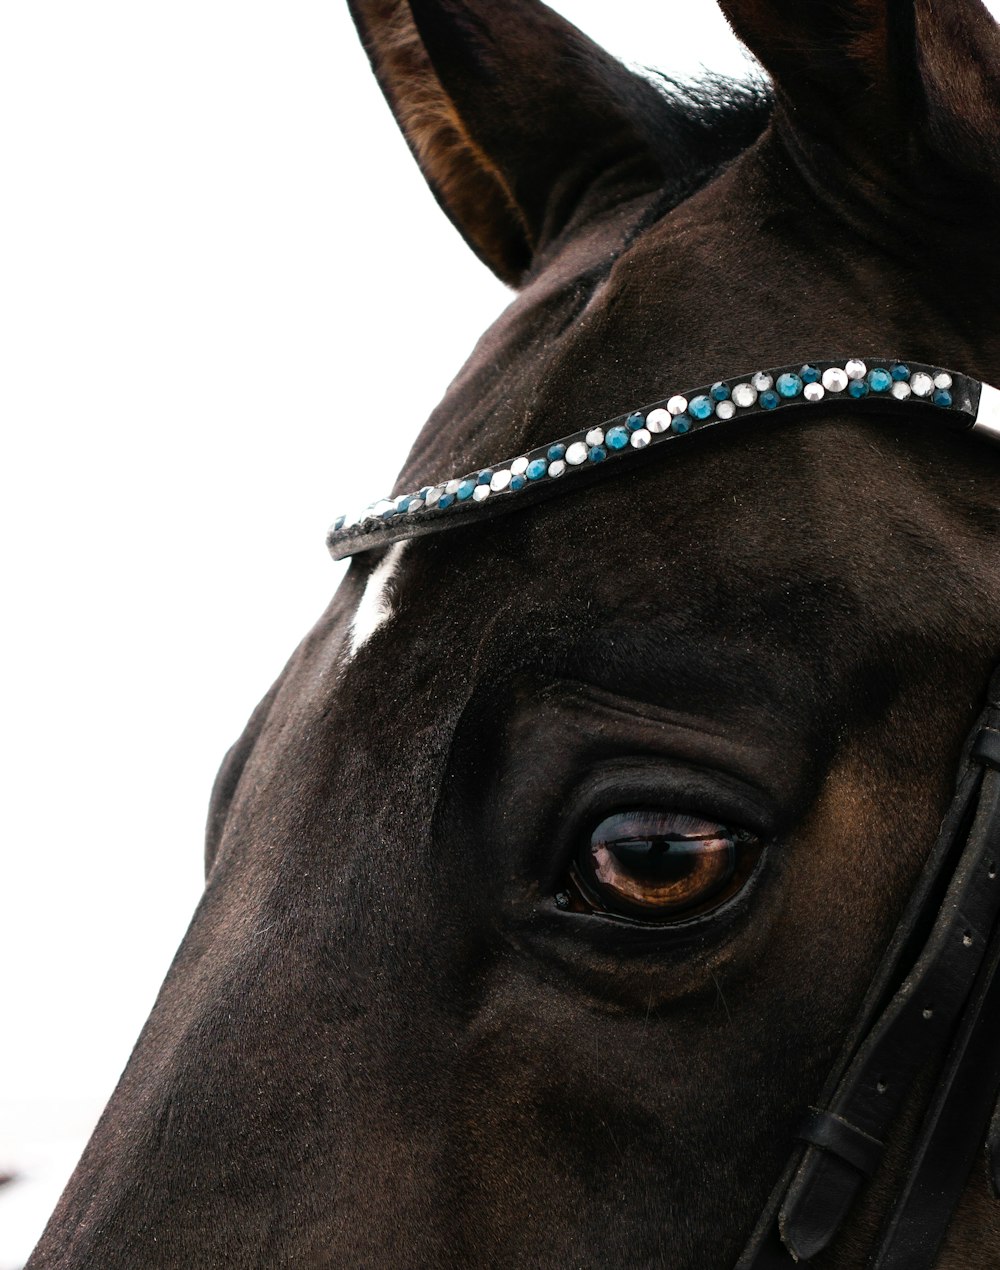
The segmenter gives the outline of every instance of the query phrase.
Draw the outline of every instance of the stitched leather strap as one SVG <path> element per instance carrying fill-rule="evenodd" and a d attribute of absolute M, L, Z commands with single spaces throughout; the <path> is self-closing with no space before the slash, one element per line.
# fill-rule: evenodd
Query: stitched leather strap
<path fill-rule="evenodd" d="M 1000 771 L 986 770 L 975 820 L 929 941 L 913 969 L 859 1051 L 828 1109 L 874 1137 L 883 1137 L 909 1095 L 914 1078 L 929 1064 L 938 1061 L 948 1046 L 979 971 L 1000 906 L 1000 878 L 994 857 L 1000 852 Z M 783 1240 L 802 1261 L 815 1256 L 831 1242 L 856 1196 L 864 1178 L 830 1153 L 808 1149 L 780 1212 Z"/>
<path fill-rule="evenodd" d="M 967 1165 L 981 1142 L 995 1086 L 981 1079 L 971 1100 L 963 1095 L 965 1074 L 1000 1062 L 1000 1044 L 991 1049 L 990 1024 L 983 1012 L 995 1008 L 983 985 L 992 974 L 994 950 L 985 955 L 1000 913 L 1000 775 L 992 763 L 994 733 L 1000 736 L 1000 671 L 991 682 L 988 707 L 966 743 L 957 791 L 937 842 L 870 987 L 851 1034 L 821 1096 L 822 1113 L 812 1115 L 808 1146 L 792 1155 L 739 1262 L 737 1270 L 786 1270 L 817 1255 L 834 1239 L 871 1167 L 877 1163 L 864 1140 L 882 1141 L 920 1071 L 940 1063 L 950 1045 L 952 1052 L 926 1118 L 912 1171 L 873 1265 L 889 1270 L 909 1264 L 904 1260 L 891 1261 L 898 1248 L 940 1244 L 968 1172 Z M 918 1198 L 933 1191 L 939 1198 L 931 1205 Z"/>
<path fill-rule="evenodd" d="M 932 1100 L 907 1178 L 871 1270 L 931 1270 L 981 1145 L 982 1129 L 1000 1085 L 1000 929 L 994 931 L 989 953 L 961 1029 Z"/>

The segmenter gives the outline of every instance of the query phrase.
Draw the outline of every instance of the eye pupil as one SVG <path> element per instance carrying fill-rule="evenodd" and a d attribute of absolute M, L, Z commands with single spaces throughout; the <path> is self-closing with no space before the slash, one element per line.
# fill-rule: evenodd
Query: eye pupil
<path fill-rule="evenodd" d="M 735 848 L 733 839 L 682 838 L 663 835 L 644 839 L 621 839 L 591 844 L 595 856 L 603 851 L 613 858 L 621 868 L 654 884 L 658 882 L 666 884 L 681 881 L 704 863 L 708 856 L 718 857 L 724 855 L 728 864 L 732 864 Z"/>
<path fill-rule="evenodd" d="M 663 809 L 639 809 L 607 816 L 593 830 L 588 844 L 578 855 L 571 878 L 592 910 L 654 921 L 670 921 L 715 907 L 742 886 L 761 851 L 752 835 L 713 822 Z"/>

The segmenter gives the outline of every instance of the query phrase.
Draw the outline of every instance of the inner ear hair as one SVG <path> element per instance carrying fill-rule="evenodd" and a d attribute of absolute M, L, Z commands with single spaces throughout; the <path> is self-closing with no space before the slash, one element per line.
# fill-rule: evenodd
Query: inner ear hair
<path fill-rule="evenodd" d="M 518 286 L 544 251 L 568 230 L 644 193 L 660 190 L 666 174 L 659 141 L 670 133 L 672 106 L 651 81 L 630 71 L 538 0 L 350 0 L 351 9 L 380 85 L 436 198 L 476 252 L 504 281 Z"/>
<path fill-rule="evenodd" d="M 514 285 L 530 264 L 533 247 L 529 230 L 503 174 L 473 139 L 434 68 L 406 0 L 383 0 L 377 5 L 351 0 L 351 8 L 378 80 L 432 192 L 475 251 L 507 284 Z"/>

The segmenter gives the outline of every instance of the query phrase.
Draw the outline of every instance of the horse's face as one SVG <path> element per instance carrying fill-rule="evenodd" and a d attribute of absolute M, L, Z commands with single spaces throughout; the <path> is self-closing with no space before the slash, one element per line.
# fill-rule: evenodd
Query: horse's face
<path fill-rule="evenodd" d="M 946 806 L 956 753 L 996 651 L 998 470 L 976 443 L 907 421 L 873 423 L 831 413 L 820 420 L 709 437 L 577 493 L 356 560 L 326 615 L 301 646 L 222 768 L 210 813 L 207 890 L 144 1035 L 31 1266 L 611 1266 L 725 1267 L 735 1260 L 847 1027 Z M 983 245 L 996 224 L 996 30 L 973 0 L 959 0 L 963 23 L 938 31 L 926 5 L 897 28 L 854 3 L 868 37 L 839 45 L 819 4 L 798 7 L 731 1 L 726 7 L 779 85 L 778 122 L 754 145 L 760 109 L 744 107 L 718 127 L 652 92 L 532 3 L 357 2 L 357 18 L 379 76 L 440 199 L 483 257 L 523 293 L 481 343 L 418 441 L 399 488 L 464 471 L 706 379 L 834 351 L 896 351 L 1000 378 L 1000 330 L 990 302 L 997 264 Z M 703 904 L 697 886 L 630 922 L 610 882 L 599 905 L 578 874 L 596 825 L 625 812 L 735 843 L 742 860 L 726 890 Z M 884 1202 L 891 1166 L 855 1217 L 832 1265 L 857 1267 Z M 990 1216 L 954 1232 L 947 1267 L 1000 1245 Z"/>

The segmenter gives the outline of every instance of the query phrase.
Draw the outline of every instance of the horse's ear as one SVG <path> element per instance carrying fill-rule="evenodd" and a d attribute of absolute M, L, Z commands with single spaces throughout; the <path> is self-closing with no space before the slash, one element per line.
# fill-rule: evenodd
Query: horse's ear
<path fill-rule="evenodd" d="M 949 167 L 996 184 L 1000 179 L 1000 28 L 980 0 L 719 0 L 736 33 L 772 75 L 782 116 L 797 130 L 811 134 L 837 151 L 848 165 L 873 169 L 880 163 L 885 174 L 925 164 L 929 153 L 944 159 Z"/>
<path fill-rule="evenodd" d="M 659 187 L 664 171 L 655 153 L 656 118 L 666 109 L 665 99 L 650 83 L 632 74 L 538 0 L 352 0 L 349 5 L 382 89 L 436 197 L 478 255 L 506 282 L 517 286 L 540 252 L 577 218 L 595 213 L 637 192 Z"/>

